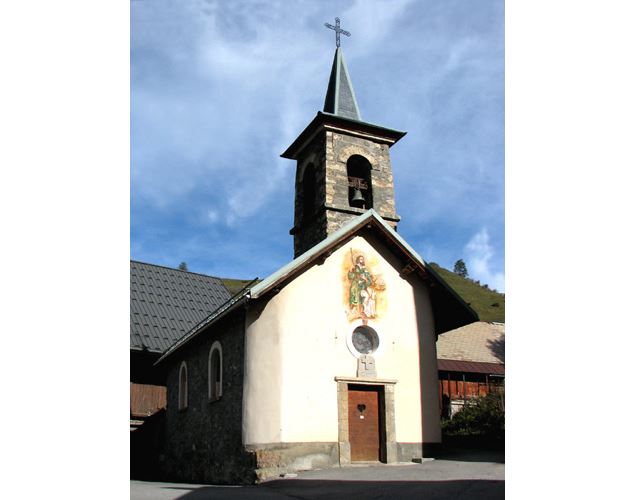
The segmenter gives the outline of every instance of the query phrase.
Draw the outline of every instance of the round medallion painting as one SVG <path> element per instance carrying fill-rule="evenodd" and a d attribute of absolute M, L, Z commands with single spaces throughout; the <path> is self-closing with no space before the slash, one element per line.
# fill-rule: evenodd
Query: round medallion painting
<path fill-rule="evenodd" d="M 372 328 L 368 326 L 359 326 L 353 331 L 352 338 L 352 344 L 357 351 L 362 354 L 370 354 L 376 351 L 379 346 L 379 337 L 376 331 Z"/>

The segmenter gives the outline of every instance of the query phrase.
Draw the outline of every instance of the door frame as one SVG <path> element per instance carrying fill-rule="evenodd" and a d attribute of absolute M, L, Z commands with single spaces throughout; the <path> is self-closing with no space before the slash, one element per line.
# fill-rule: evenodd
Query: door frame
<path fill-rule="evenodd" d="M 366 385 L 378 387 L 380 395 L 379 399 L 380 437 L 382 443 L 380 455 L 381 461 L 385 463 L 397 463 L 397 449 L 395 425 L 394 390 L 397 380 L 342 377 L 334 377 L 337 384 L 338 414 L 338 437 L 340 465 L 351 465 L 351 456 L 348 419 L 348 397 L 349 385 Z"/>

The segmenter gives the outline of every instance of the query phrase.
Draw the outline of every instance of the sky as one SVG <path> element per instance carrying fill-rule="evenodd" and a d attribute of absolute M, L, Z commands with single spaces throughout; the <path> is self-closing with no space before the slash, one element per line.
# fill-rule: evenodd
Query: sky
<path fill-rule="evenodd" d="M 289 1 L 136 0 L 131 2 L 131 234 L 131 259 L 172 267 L 186 261 L 190 271 L 224 277 L 243 278 L 265 277 L 294 258 L 292 235 L 295 162 L 279 156 L 323 107 L 335 46 L 334 32 L 323 26 L 338 17 L 351 37 L 342 36 L 342 47 L 363 121 L 408 132 L 391 150 L 397 212 L 401 217 L 399 233 L 428 262 L 435 262 L 451 270 L 458 259 L 465 260 L 470 277 L 501 291 L 505 291 L 504 48 L 504 1 L 437 0 Z"/>

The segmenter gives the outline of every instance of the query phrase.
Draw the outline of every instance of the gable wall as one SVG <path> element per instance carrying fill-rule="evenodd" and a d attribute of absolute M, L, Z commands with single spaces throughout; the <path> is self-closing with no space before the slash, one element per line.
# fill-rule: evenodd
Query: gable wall
<path fill-rule="evenodd" d="M 440 442 L 435 341 L 432 313 L 426 288 L 417 278 L 404 279 L 399 276 L 400 262 L 386 247 L 371 236 L 358 236 L 335 252 L 321 265 L 315 265 L 294 280 L 261 307 L 262 312 L 249 312 L 247 322 L 244 421 L 244 439 L 246 444 L 281 442 L 338 442 L 338 413 L 336 376 L 357 377 L 357 360 L 349 347 L 349 335 L 362 320 L 348 321 L 346 313 L 348 309 L 346 271 L 351 262 L 350 248 L 364 252 L 369 260 L 374 260 L 386 284 L 384 295 L 386 306 L 382 316 L 367 323 L 380 335 L 380 347 L 374 355 L 378 378 L 398 380 L 395 386 L 395 413 L 396 437 L 399 442 Z M 424 367 L 420 372 L 420 348 Z M 259 418 L 259 412 L 264 412 L 265 418 Z M 419 383 L 424 375 L 424 385 Z"/>

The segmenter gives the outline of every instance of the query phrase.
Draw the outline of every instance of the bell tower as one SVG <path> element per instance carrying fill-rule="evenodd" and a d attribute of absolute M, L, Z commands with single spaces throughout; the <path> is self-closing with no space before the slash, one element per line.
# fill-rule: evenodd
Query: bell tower
<path fill-rule="evenodd" d="M 291 145 L 281 156 L 297 161 L 295 184 L 295 209 L 294 226 L 290 231 L 294 238 L 294 258 L 302 254 L 337 230 L 346 222 L 372 208 L 395 229 L 400 218 L 395 210 L 393 175 L 388 149 L 406 134 L 405 133 L 365 122 L 361 117 L 346 64 L 339 43 L 334 56 L 324 107 Z"/>

